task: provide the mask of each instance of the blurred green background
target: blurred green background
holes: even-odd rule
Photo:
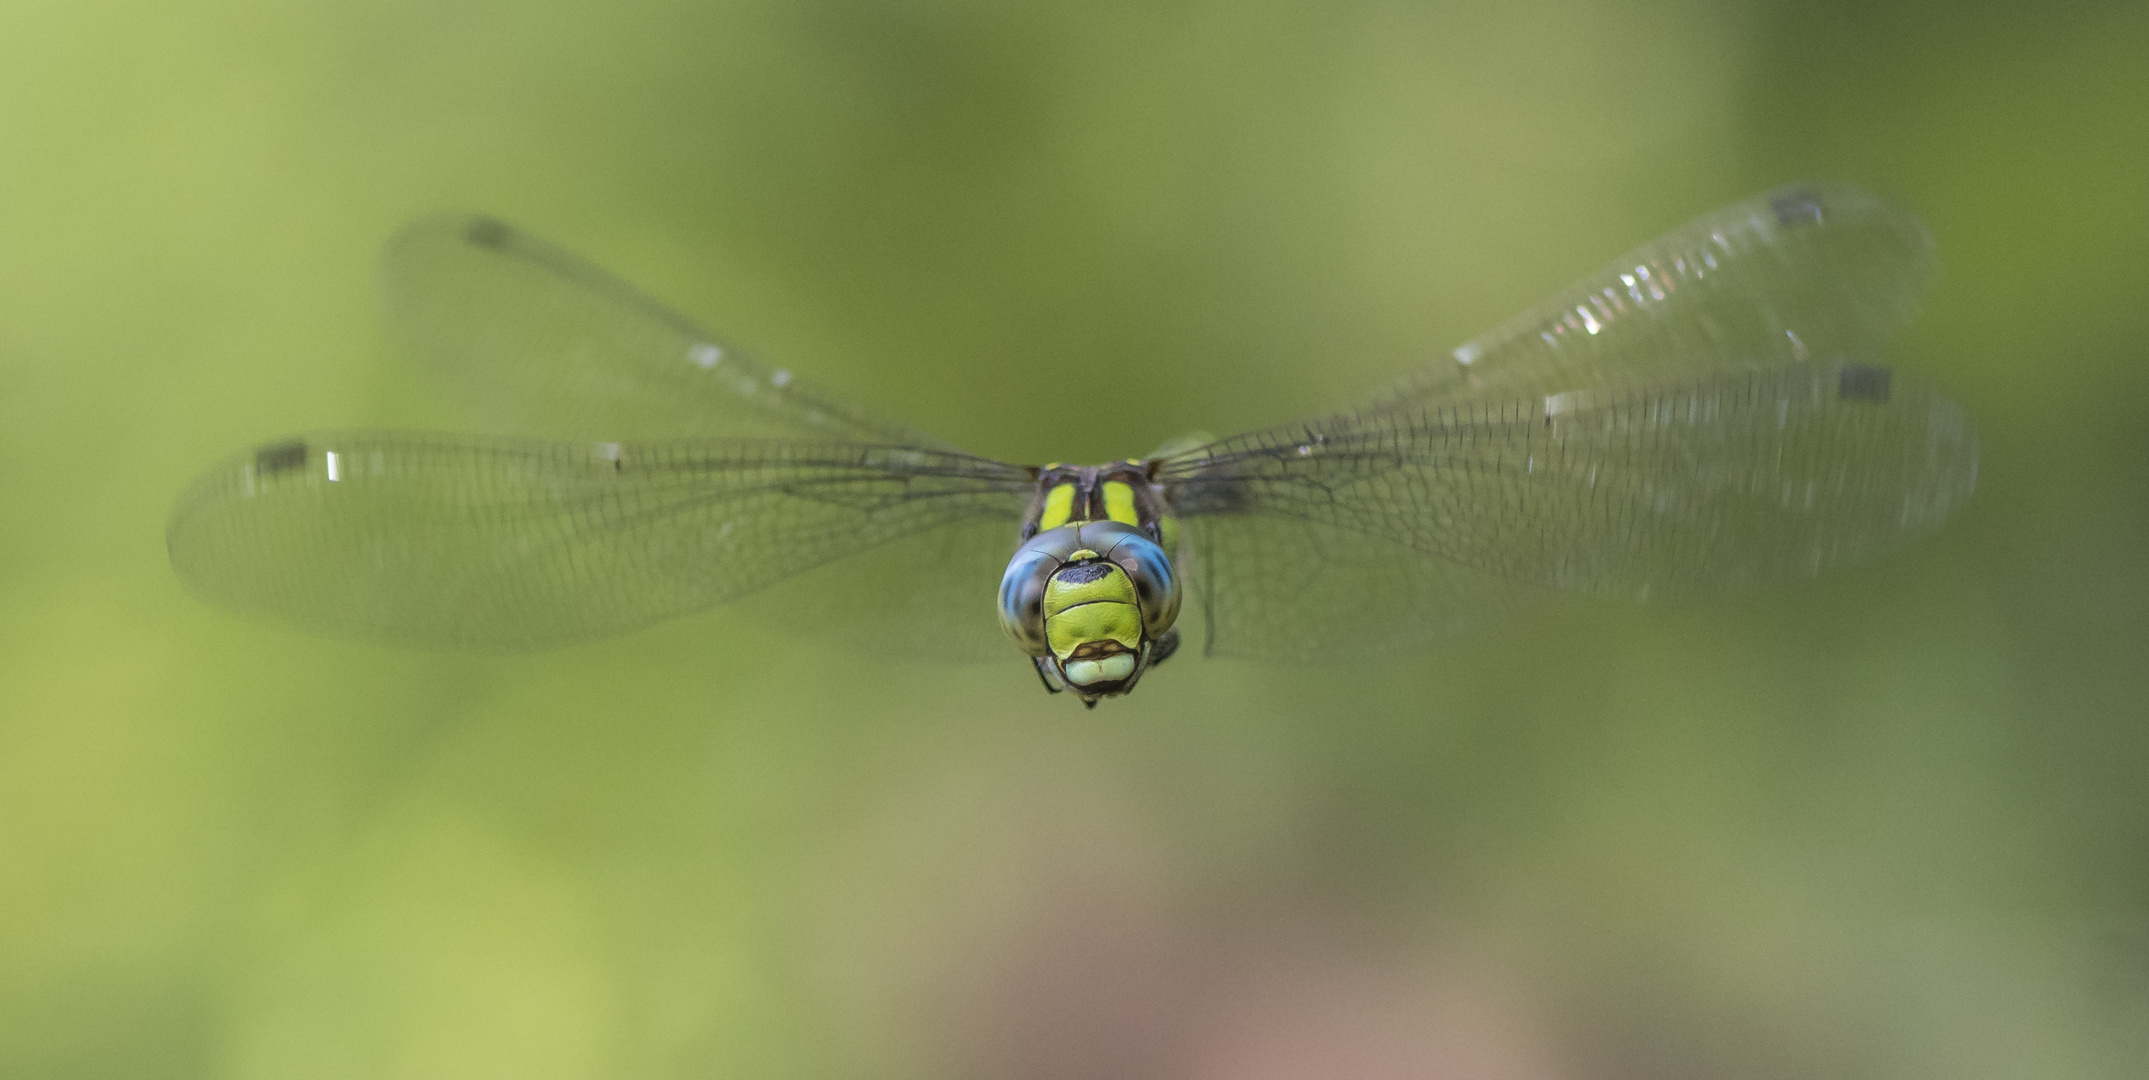
[[[2149,1076],[2149,63],[2149,6],[1538,1],[1501,4],[900,2],[155,4],[8,0],[0,20],[0,1077],[287,1078],[878,1077],[2056,1078]],[[1940,283],[1896,359],[1960,396],[1985,433],[1979,498],[1935,543],[1828,580],[1679,608],[1554,604],[1384,668],[1331,671],[1183,660],[1093,713],[1042,694],[1023,662],[921,671],[721,611],[586,648],[499,660],[323,642],[202,606],[168,572],[161,531],[169,501],[198,469],[249,444],[310,427],[455,424],[436,390],[383,343],[372,260],[402,222],[437,209],[483,209],[557,239],[769,357],[985,454],[1024,461],[1133,455],[1192,427],[1221,433],[1290,419],[1436,356],[1641,240],[1763,187],[1811,176],[1866,184],[1919,211],[1940,241]],[[1077,376],[1115,387],[1108,409],[1077,414],[1054,391]]]

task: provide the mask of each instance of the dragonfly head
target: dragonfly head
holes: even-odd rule
[[[1003,575],[998,606],[1003,628],[1033,660],[1049,691],[1069,690],[1087,703],[1129,692],[1145,671],[1169,655],[1178,640],[1173,626],[1181,600],[1170,558],[1145,531],[1118,521],[1076,522],[1036,534],[1016,551]]]

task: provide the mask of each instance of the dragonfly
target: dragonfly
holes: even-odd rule
[[[1403,650],[1534,592],[1678,598],[1809,576],[1874,557],[1936,530],[1972,496],[1979,455],[1974,425],[1958,403],[1880,359],[1881,346],[1913,317],[1933,267],[1934,241],[1913,214],[1856,187],[1812,183],[1770,191],[1696,220],[1627,254],[1504,324],[1349,404],[1313,418],[1223,439],[1182,438],[1147,456],[1094,465],[1020,465],[972,455],[758,359],[570,252],[487,216],[421,220],[391,244],[383,264],[391,321],[418,354],[505,434],[324,430],[271,441],[207,469],[177,500],[166,534],[175,573],[207,601],[334,635],[483,652],[548,648],[619,633],[760,594],[783,597],[755,619],[807,612],[863,633],[869,648],[900,663],[966,652],[981,638],[1026,660],[1046,688],[1090,705],[1130,691],[1199,627],[1202,654],[1304,662]]]

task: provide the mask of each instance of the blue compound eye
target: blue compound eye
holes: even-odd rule
[[[1053,573],[1062,562],[1049,551],[1027,544],[1010,561],[1003,575],[998,597],[998,613],[1003,630],[1030,656],[1045,656],[1051,652],[1046,638],[1043,604],[1046,589]]]
[[[1181,596],[1171,560],[1157,543],[1142,533],[1130,530],[1112,549],[1110,558],[1126,572],[1133,583],[1142,612],[1146,635],[1152,638],[1161,637],[1174,623],[1180,607]]]

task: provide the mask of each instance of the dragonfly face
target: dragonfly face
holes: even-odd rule
[[[1089,703],[1128,692],[1198,625],[1202,653],[1291,661],[1393,654],[1539,590],[1645,598],[1689,596],[1808,576],[1877,556],[1936,529],[1968,501],[1978,472],[1977,434],[1962,408],[1912,375],[1880,366],[1886,339],[1912,316],[1932,265],[1932,240],[1912,215],[1859,189],[1813,184],[1764,193],[1680,227],[1362,400],[1306,420],[1099,466],[1026,467],[970,454],[755,359],[574,255],[489,218],[449,217],[417,223],[389,249],[384,272],[394,327],[468,401],[492,434],[316,431],[236,455],[202,475],[178,500],[166,534],[174,570],[206,598],[336,634],[431,647],[499,651],[547,648],[614,634],[782,587],[770,616],[836,624],[855,639],[929,641],[933,656],[1004,656],[1011,637],[1046,685]],[[996,619],[987,589],[1001,573]]]
[[[1181,604],[1180,585],[1171,559],[1177,524],[1165,510],[1161,489],[1151,481],[1146,463],[1129,461],[1096,467],[1049,466],[1041,469],[1036,494],[1021,529],[1023,540],[1004,571],[999,592],[999,617],[1003,630],[1031,657],[1048,692],[1070,691],[1092,708],[1100,698],[1129,693],[1144,673],[1176,651],[1179,634],[1174,624]]]

